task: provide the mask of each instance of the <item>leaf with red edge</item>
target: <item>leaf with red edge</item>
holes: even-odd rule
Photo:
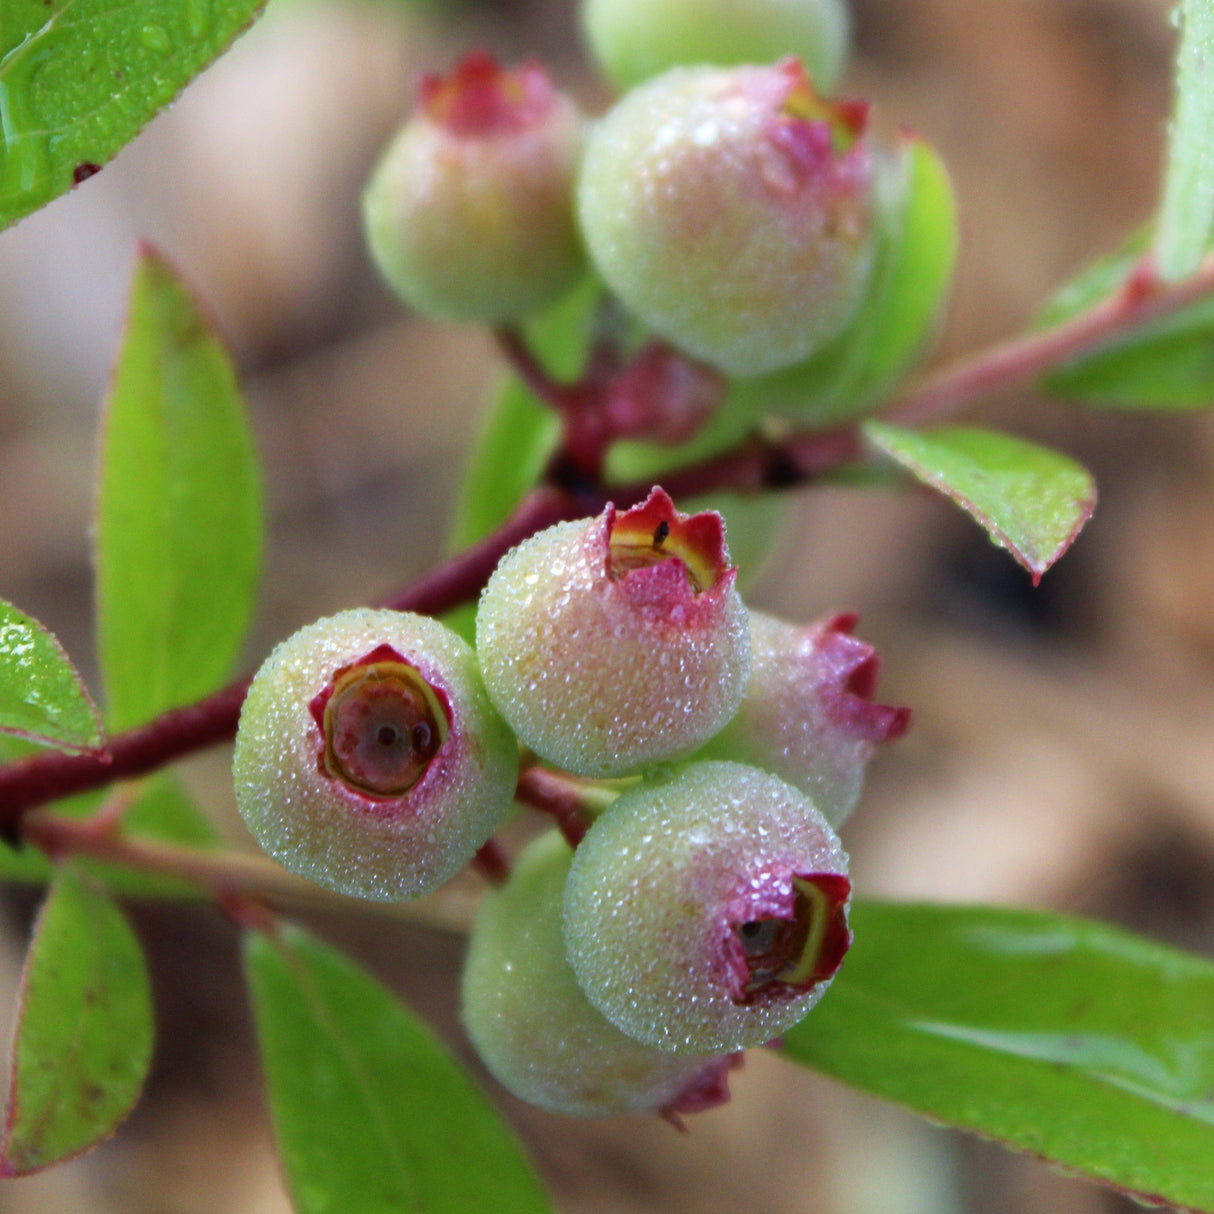
[[[926,433],[871,421],[863,428],[868,439],[917,479],[951,499],[983,526],[995,544],[1006,549],[1032,575],[1034,583],[1062,556],[1092,514],[1097,499],[1094,479],[1086,469],[1065,455],[1006,434],[978,428],[952,427]]]
[[[79,1154],[108,1137],[132,1109],[141,1092],[151,1059],[153,1022],[149,981],[140,946],[121,912],[106,895],[65,867],[59,871],[37,920],[22,979],[18,1020],[12,1055],[9,1098],[3,1146],[0,1152],[0,1176],[21,1176]]]
[[[859,902],[850,909],[855,942],[826,997],[784,1039],[782,1055],[877,1096],[901,1103],[938,1122],[964,1129],[1032,1154],[1150,1203],[1214,1212],[1214,963],[1092,920],[1014,908]]]

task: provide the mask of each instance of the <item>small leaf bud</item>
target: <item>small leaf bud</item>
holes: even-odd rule
[[[768,62],[786,54],[800,57],[819,92],[831,92],[844,66],[848,46],[849,14],[845,0],[586,0],[582,7],[583,27],[594,57],[617,87],[624,91],[673,67],[698,65],[731,66]]]
[[[613,1026],[587,1001],[567,961],[561,923],[562,896],[573,853],[555,831],[534,841],[518,860],[507,884],[483,898],[469,942],[462,987],[462,1017],[470,1038],[485,1066],[514,1095],[542,1108],[572,1116],[600,1116],[632,1112],[694,1112],[728,1100],[726,1076],[731,1060],[680,1056],[642,1045]]]
[[[403,300],[427,316],[493,324],[517,319],[546,306],[574,285],[584,270],[584,259],[573,216],[573,182],[582,141],[582,119],[574,103],[554,89],[540,65],[530,63],[510,72],[484,53],[469,54],[446,78],[427,77],[422,84],[419,110],[404,126],[383,155],[363,195],[363,217],[371,255],[385,280]]]
[[[853,810],[860,794],[865,770],[878,745],[903,735],[910,722],[910,710],[872,703],[880,661],[872,646],[851,635],[857,617],[844,613],[801,628],[756,611],[749,612],[752,646],[751,674],[740,709],[728,725],[707,744],[701,756],[738,761],[764,768],[805,792],[836,830]]]
[[[694,762],[673,778],[643,783],[625,792],[594,824],[577,850],[565,891],[564,922],[569,961],[589,1000],[620,1029],[645,1044],[676,1053],[722,1053],[764,1043],[795,1025],[824,993],[849,946],[847,857],[828,823],[804,794],[770,774],[734,762]]]
[[[243,705],[233,761],[239,810],[261,845],[287,868],[339,892],[381,900],[407,899],[431,891],[454,874],[484,843],[511,804],[517,773],[517,744],[487,698],[471,648],[437,621],[408,613],[360,608],[318,621],[279,644],[259,670]]]
[[[737,571],[729,567],[722,520],[713,512],[682,516],[662,489],[655,489],[645,503],[620,513],[611,505],[597,518],[556,525],[524,542],[504,557],[482,594],[477,619],[477,646],[488,692],[521,741],[543,758],[576,774],[599,777],[622,775],[690,753],[720,729],[736,710],[749,669],[749,638],[744,607],[734,586]]]
[[[590,255],[612,291],[652,329],[677,347],[731,375],[756,375],[804,360],[844,329],[862,299],[873,256],[871,159],[866,138],[867,106],[820,100],[797,60],[764,67],[674,69],[628,94],[590,131],[578,183],[578,212]]]

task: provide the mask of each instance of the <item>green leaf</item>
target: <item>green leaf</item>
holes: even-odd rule
[[[482,1210],[500,1214],[537,1214],[551,1209],[528,1162],[498,1114],[426,1029],[390,993],[341,954],[294,928],[274,940],[250,933],[245,956],[279,1152],[291,1198],[298,1214],[356,1211],[360,1214],[460,1214]]]
[[[1214,298],[1208,298],[1141,327],[1094,353],[1070,361],[1049,374],[1042,383],[1047,391],[1104,406],[1129,409],[1174,410],[1200,409],[1214,404]]]
[[[1095,922],[1018,909],[874,904],[853,907],[855,944],[830,992],[800,1025],[785,1036],[785,1056],[946,1123],[979,1133],[1157,1203],[1210,1211],[1214,1204],[1214,964]]]
[[[98,712],[79,676],[54,635],[35,620],[0,599],[0,730],[68,751],[94,750],[103,744]]]
[[[148,976],[138,943],[120,910],[66,867],[59,872],[38,918],[23,977],[13,1059],[6,1132],[0,1159],[0,1174],[17,1177],[83,1152],[109,1136],[137,1102],[150,1063],[153,1032],[152,1006]]]
[[[1202,408],[1214,403],[1214,297],[1209,297],[1122,334],[1095,351],[1073,359],[1050,372],[1041,383],[1047,391],[1107,407],[1150,410],[1180,410]],[[1151,233],[1141,230],[1121,249],[1091,264],[1051,300],[1038,319],[1038,328],[1049,328],[1066,322],[1119,292],[1140,263]]]
[[[1182,279],[1195,269],[1214,236],[1214,0],[1182,0],[1175,13],[1181,27],[1175,74],[1175,100],[1154,253],[1160,276],[1170,280]]]
[[[184,287],[156,254],[144,249],[134,276],[127,329],[108,401],[103,437],[96,545],[99,652],[108,699],[108,723],[114,731],[141,724],[166,709],[191,702],[221,686],[239,654],[253,607],[260,555],[261,508],[258,466],[235,373],[228,355]]]
[[[1035,583],[1068,548],[1093,512],[1096,498],[1095,482],[1083,466],[1057,452],[996,431],[957,427],[925,433],[871,421],[865,425],[865,434],[871,441],[923,483],[951,498],[986,529],[993,542],[1004,548],[1031,573]]]
[[[72,0],[0,0],[0,229],[70,189],[109,160],[201,70],[213,61],[252,21],[266,0]]]
[[[1119,290],[1140,262],[1149,245],[1151,234],[1149,229],[1139,229],[1120,248],[1091,262],[1073,279],[1056,292],[1037,318],[1034,328],[1043,329],[1055,327],[1092,308]]]
[[[484,538],[509,517],[513,510],[539,479],[559,437],[559,422],[555,413],[512,376],[505,379],[495,395],[466,470],[449,546],[457,552]],[[580,373],[590,341],[593,315],[601,297],[602,286],[593,276],[523,327],[528,348],[553,377],[561,381],[574,379]]]
[[[767,414],[814,426],[832,425],[866,412],[902,380],[923,353],[937,325],[951,283],[957,247],[956,205],[948,171],[932,147],[919,137],[908,137],[878,179],[879,243],[869,291],[854,320],[842,335],[805,363],[754,379],[735,382],[727,406],[755,418]]]

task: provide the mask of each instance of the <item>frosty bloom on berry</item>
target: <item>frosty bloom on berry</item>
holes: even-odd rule
[[[385,279],[405,301],[427,315],[479,323],[515,320],[547,305],[575,283],[585,265],[573,215],[573,179],[581,147],[582,121],[575,104],[554,89],[540,66],[531,62],[513,71],[502,68],[488,54],[469,54],[446,78],[428,77],[422,83],[419,111],[402,129],[382,157],[363,198],[364,223],[372,257]]]
[[[471,648],[437,621],[408,613],[365,609],[345,612],[302,629],[274,650],[255,678],[243,706],[234,759],[236,794],[242,815],[262,846],[286,867],[340,892],[384,900],[404,899],[430,891],[454,874],[484,843],[510,805],[517,775],[517,744],[487,698]]]
[[[801,628],[751,610],[752,668],[743,702],[733,720],[704,748],[703,756],[737,761],[762,767],[805,791],[836,830],[853,810],[860,794],[865,770],[878,745],[902,735],[909,724],[911,710],[872,703],[880,661],[872,646],[851,634],[857,617],[843,613]]]
[[[519,545],[503,558],[482,595],[477,618],[477,647],[488,692],[520,740],[543,758],[576,774],[600,777],[626,774],[692,752],[727,722],[738,706],[749,669],[749,638],[745,610],[734,586],[736,571],[729,567],[722,520],[715,512],[679,515],[666,493],[656,488],[645,503],[620,513],[611,505],[597,518],[556,525]]]
[[[755,375],[803,361],[844,329],[862,299],[873,257],[871,158],[866,138],[867,106],[820,100],[796,59],[765,67],[677,68],[629,92],[589,133],[577,188],[580,223],[593,261],[620,300],[670,343],[732,375]]]
[[[587,1001],[567,961],[561,923],[562,896],[573,853],[555,831],[533,842],[518,860],[506,886],[488,893],[480,905],[469,943],[462,984],[462,1017],[470,1038],[484,1064],[503,1085],[521,1099],[550,1110],[577,1117],[664,1110],[667,1114],[699,1111],[728,1099],[727,1074],[732,1059],[679,1056],[641,1044],[612,1025]]]
[[[563,915],[569,961],[588,999],[611,1021],[639,1042],[680,1054],[722,1053],[760,1044],[793,1027],[823,995],[851,942],[846,916],[850,893],[846,855],[828,823],[804,794],[768,773],[734,762],[693,763],[674,778],[643,783],[628,791],[595,823],[577,850],[566,889]]]

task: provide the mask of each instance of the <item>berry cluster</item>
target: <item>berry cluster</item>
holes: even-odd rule
[[[879,742],[903,732],[908,714],[870,702],[877,662],[871,648],[851,636],[849,616],[801,629],[747,611],[737,592],[719,514],[681,515],[660,488],[636,508],[551,527],[505,555],[480,598],[475,651],[437,621],[405,612],[353,610],[308,626],[279,646],[260,670],[245,701],[234,760],[240,810],[264,847],[288,867],[338,891],[387,900],[419,896],[441,885],[485,844],[515,798],[521,744],[529,770],[559,783],[587,828],[546,835],[529,848],[502,889],[487,895],[472,936],[464,984],[464,1017],[470,1036],[488,1067],[509,1089],[539,1105],[578,1115],[661,1108],[673,1116],[723,1100],[730,1055],[774,1037],[799,1020],[824,992],[849,945],[847,860],[834,829],[855,803],[865,766]]]
[[[850,944],[847,858],[834,831],[854,806],[874,747],[906,729],[907,712],[872,703],[878,660],[843,614],[802,629],[745,609],[718,513],[681,514],[658,488],[642,504],[542,530],[504,556],[480,597],[474,650],[433,620],[396,612],[352,611],[304,629],[274,652],[253,683],[241,720],[235,764],[239,806],[262,844],[287,866],[337,890],[387,900],[432,891],[483,849],[515,800],[552,813],[562,828],[536,840],[483,903],[470,943],[463,992],[465,1026],[487,1067],[514,1093],[541,1106],[578,1115],[657,1109],[672,1117],[720,1102],[738,1052],[784,1033],[823,995]],[[866,104],[825,100],[842,66],[848,26],[841,0],[588,0],[584,22],[594,55],[625,94],[607,114],[589,123],[534,63],[509,71],[482,53],[423,83],[420,107],[384,154],[363,197],[368,246],[386,282],[425,315],[492,324],[523,377],[561,414],[562,440],[549,477],[569,493],[604,488],[608,451],[622,438],[665,444],[697,442],[721,426],[743,434],[774,414],[804,421],[814,408],[855,413],[917,354],[936,317],[952,252],[917,221],[917,191],[947,195],[947,178],[921,142],[886,146],[872,134]],[[591,275],[601,297],[583,379],[568,385],[548,380],[514,327]]]

